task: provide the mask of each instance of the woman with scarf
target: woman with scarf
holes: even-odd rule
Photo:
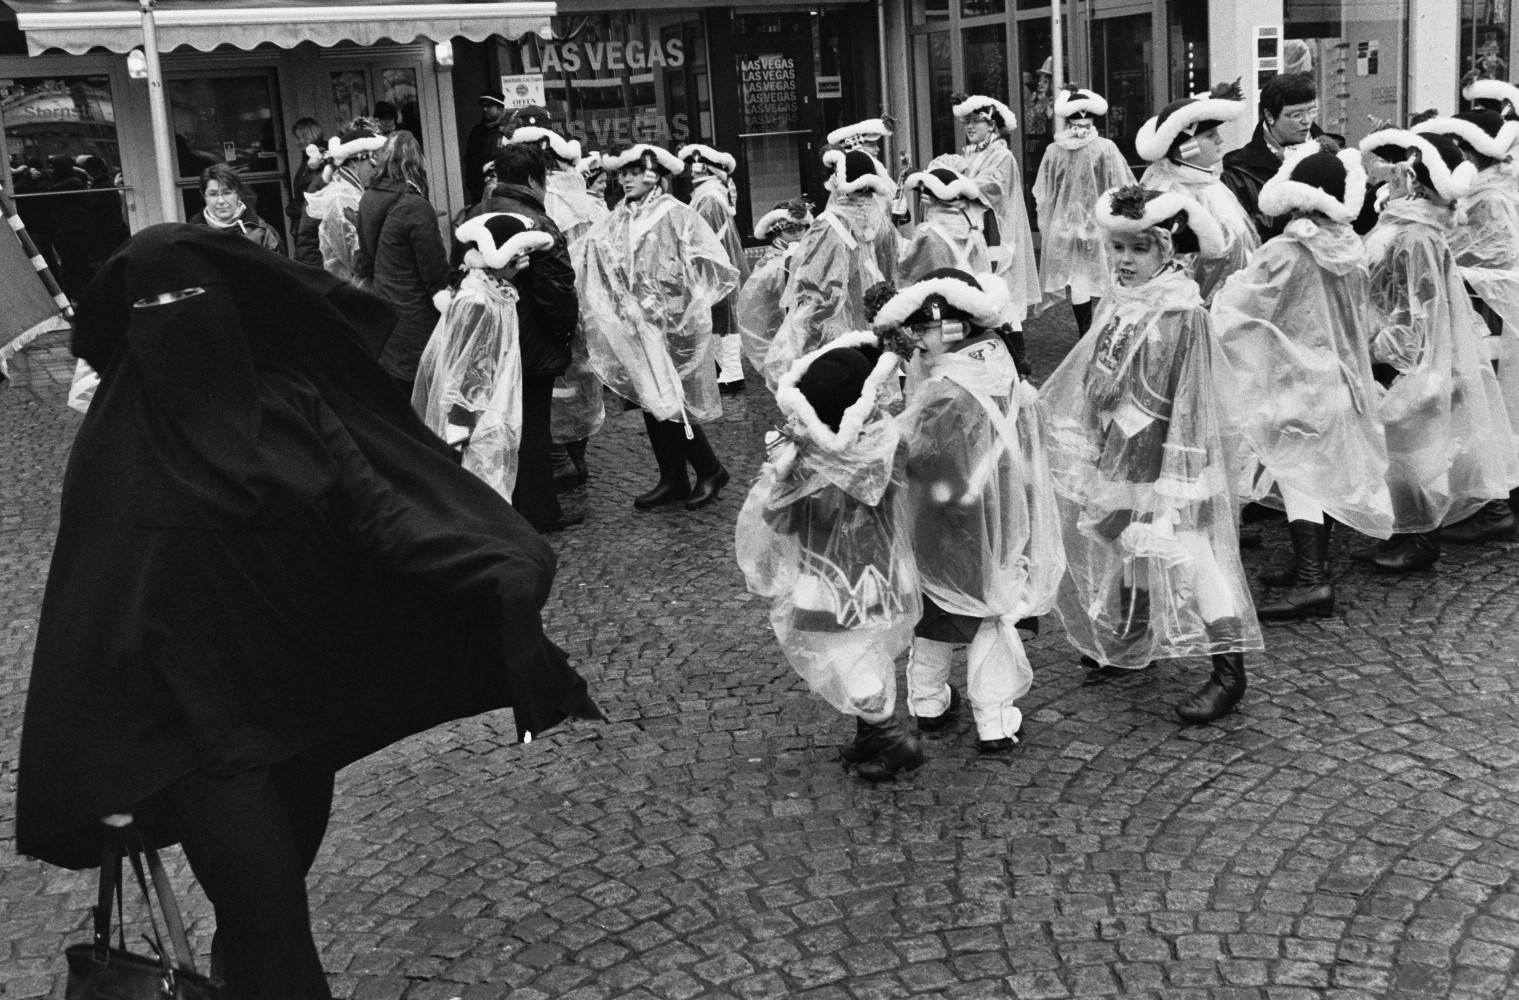
[[[250,190],[234,168],[224,163],[216,163],[206,168],[200,175],[200,192],[206,206],[190,220],[190,224],[239,235],[266,249],[279,253],[284,253],[283,242],[277,231],[259,216],[250,202]]]

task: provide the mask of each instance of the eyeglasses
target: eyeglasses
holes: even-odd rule
[[[1305,125],[1317,121],[1321,110],[1316,106],[1312,106],[1309,109],[1282,113],[1282,117],[1294,122]]]

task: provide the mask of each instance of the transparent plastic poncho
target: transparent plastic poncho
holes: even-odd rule
[[[461,464],[510,502],[517,475],[522,423],[522,367],[516,307],[518,296],[512,284],[497,281],[481,268],[468,269],[457,292],[436,327],[420,359],[411,404],[430,429],[446,440],[448,424],[462,424],[460,409],[473,417],[473,426]]]
[[[1068,286],[1070,302],[1080,304],[1102,296],[1111,278],[1106,253],[1106,235],[1096,224],[1095,209],[1101,194],[1114,188],[1135,183],[1133,175],[1115,143],[1092,132],[1088,140],[1078,146],[1074,140],[1063,143],[1059,138],[1044,151],[1033,190],[1041,239],[1040,281],[1043,293],[1042,309],[1066,301]]]
[[[1494,373],[1480,343],[1487,329],[1474,310],[1446,240],[1453,212],[1423,200],[1401,198],[1390,201],[1366,242],[1371,269],[1372,357],[1398,371],[1380,402],[1390,459],[1389,478],[1396,533],[1426,532],[1469,516],[1489,500],[1506,498],[1510,489],[1519,484],[1519,452]]]
[[[780,302],[785,315],[768,350],[762,371],[767,384],[772,390],[797,359],[835,340],[844,333],[869,328],[864,312],[864,291],[884,279],[874,252],[874,239],[883,220],[879,195],[835,195],[798,244],[791,263],[790,276]]]
[[[994,138],[981,147],[968,146],[963,150],[964,174],[976,180],[996,221],[998,241],[989,251],[997,273],[1007,283],[1012,303],[1013,322],[1018,325],[1040,301],[1042,294],[1030,223],[1025,203],[1022,175],[1016,156],[1003,138]]]
[[[1140,183],[1155,190],[1185,193],[1196,199],[1219,223],[1225,236],[1225,250],[1221,256],[1209,259],[1199,254],[1177,255],[1198,284],[1205,304],[1211,303],[1213,296],[1229,276],[1245,267],[1261,244],[1255,224],[1237,198],[1220,179],[1219,168],[1203,170],[1177,164],[1166,158],[1151,164],[1141,177]]]
[[[738,272],[738,280],[740,288],[748,279],[750,275],[748,259],[745,255],[727,185],[717,178],[709,175],[708,179],[697,182],[693,187],[689,204],[702,218],[712,230],[726,251],[730,261]]]
[[[591,367],[606,386],[662,420],[714,420],[722,415],[711,332],[711,307],[734,290],[738,276],[713,232],[691,208],[663,192],[630,204],[625,200],[572,247]]]
[[[785,315],[782,300],[789,279],[791,266],[800,243],[792,243],[783,250],[771,250],[762,258],[740,290],[736,300],[736,318],[744,354],[756,371],[766,373],[766,358]],[[767,385],[774,386],[767,374]]]
[[[551,410],[551,437],[557,444],[582,440],[597,433],[604,423],[605,413],[602,382],[591,368],[586,341],[584,313],[583,309],[569,347],[571,360],[565,372],[555,380]],[[545,199],[545,211],[564,235],[573,257],[573,245],[610,213],[604,200],[586,191],[583,177],[576,171],[556,171],[548,175]]]
[[[786,658],[815,692],[840,712],[857,715],[876,706],[863,702],[861,693],[893,690],[896,659],[907,649],[922,607],[906,515],[904,473],[899,455],[900,431],[877,404],[856,437],[837,448],[823,447],[796,421],[789,422],[741,509],[735,531],[736,555],[750,591],[772,601],[771,624]]]
[[[1457,205],[1450,245],[1463,278],[1491,309],[1503,320],[1503,332],[1498,345],[1498,378],[1511,422],[1519,421],[1519,189],[1512,174],[1497,166],[1481,171],[1470,191]]]
[[[1281,509],[1283,486],[1309,499],[1338,521],[1365,535],[1385,539],[1392,531],[1392,509],[1387,484],[1388,457],[1377,388],[1370,367],[1369,276],[1363,242],[1348,224],[1302,219],[1290,223],[1283,234],[1265,243],[1246,268],[1229,277],[1211,306],[1215,332],[1231,365],[1237,391],[1230,400],[1251,454],[1242,486],[1248,496]]]
[[[903,246],[895,273],[895,285],[905,288],[939,268],[954,268],[969,274],[992,274],[993,269],[982,229],[985,207],[977,202],[960,202],[948,204],[925,198],[923,202],[923,215],[911,239]]]
[[[1240,437],[1227,423],[1228,370],[1194,281],[1173,264],[1148,282],[1133,288],[1114,285],[1098,307],[1091,332],[1081,339],[1039,392],[1049,464],[1056,491],[1068,568],[1055,606],[1074,646],[1100,663],[1138,669],[1157,659],[1262,649],[1261,636],[1238,548],[1233,474]]]
[[[908,379],[906,408],[898,420],[908,447],[909,506],[923,591],[946,612],[983,619],[982,629],[995,628],[995,642],[974,644],[969,672],[989,678],[971,686],[987,698],[1011,704],[1030,689],[1033,673],[1015,623],[1050,611],[1065,567],[1055,498],[1042,440],[1035,387],[1019,378],[1012,357],[1000,339],[990,336],[934,357],[918,354]]]
[[[335,276],[352,284],[361,286],[365,283],[359,277],[357,267],[359,244],[357,221],[358,209],[364,191],[339,174],[323,188],[306,196],[306,212],[318,221],[318,241],[324,269]]]

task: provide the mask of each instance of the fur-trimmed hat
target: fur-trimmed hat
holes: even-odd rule
[[[1006,282],[992,274],[974,276],[958,269],[942,268],[931,272],[915,283],[899,291],[878,310],[873,321],[873,328],[880,330],[950,319],[960,319],[980,329],[994,329],[1002,325],[1010,302]]]
[[[853,194],[863,192],[871,192],[880,194],[887,198],[895,197],[897,186],[881,163],[864,150],[828,150],[822,155],[823,164],[831,172],[824,185],[835,194]]]
[[[1136,234],[1151,229],[1163,230],[1172,236],[1174,250],[1179,253],[1198,252],[1205,258],[1218,258],[1226,251],[1227,243],[1220,222],[1193,198],[1181,192],[1163,192],[1135,184],[1109,190],[1098,199],[1094,219],[1106,232]]]
[[[804,230],[812,225],[815,220],[811,211],[811,207],[805,199],[797,198],[780,205],[764,215],[755,223],[753,234],[756,239],[765,240],[771,239],[778,232],[788,232]]]
[[[878,142],[894,134],[891,128],[881,117],[863,121],[833,130],[826,137],[827,143],[847,149],[853,149],[867,142]]]
[[[512,110],[510,117],[510,124],[515,128],[534,126],[553,129],[553,120],[547,109],[537,106],[528,106]]]
[[[1109,105],[1105,99],[1094,91],[1068,84],[1060,90],[1055,99],[1052,113],[1058,118],[1067,119],[1087,119],[1104,116],[1108,113]]]
[[[536,144],[551,151],[562,162],[569,164],[577,164],[581,156],[581,143],[577,140],[567,140],[552,130],[538,126],[524,126],[516,129],[510,134],[509,142],[516,144]]]
[[[577,162],[576,167],[583,177],[589,182],[605,172],[604,161],[601,152],[593,150]]]
[[[1017,128],[1017,117],[1006,104],[994,98],[983,95],[972,95],[963,98],[951,108],[954,118],[965,120],[983,119],[989,121],[1000,131],[1007,132]]]
[[[351,129],[338,136],[330,137],[326,157],[334,166],[341,166],[351,159],[362,158],[372,155],[384,147],[386,143],[386,138],[368,129]]]
[[[812,444],[836,454],[853,445],[877,406],[880,392],[894,376],[902,360],[894,353],[882,350],[875,334],[869,331],[847,332],[824,346],[797,359],[777,383],[776,398],[778,407]]]
[[[603,157],[603,166],[606,171],[613,173],[641,161],[646,168],[662,172],[667,175],[678,175],[684,171],[684,162],[664,148],[644,143],[639,143],[621,151],[621,152]]]
[[[1258,196],[1258,208],[1267,217],[1284,216],[1295,210],[1318,212],[1338,222],[1350,222],[1359,216],[1364,202],[1367,180],[1360,149],[1348,149],[1335,154],[1326,151],[1311,143],[1304,143],[1287,151],[1281,168],[1263,187]]]
[[[903,183],[907,191],[920,191],[941,202],[968,201],[985,201],[979,185],[975,180],[947,167],[942,166],[910,174]]]
[[[1464,84],[1461,95],[1477,109],[1494,111],[1504,115],[1509,120],[1519,119],[1519,88],[1509,82],[1492,79],[1474,79]]]
[[[465,221],[456,229],[456,238],[460,243],[473,244],[485,267],[494,269],[505,267],[510,261],[523,254],[550,248],[554,241],[552,235],[537,228],[537,224],[529,217],[513,213],[483,213]]]
[[[1216,85],[1210,93],[1171,102],[1141,127],[1135,139],[1136,152],[1151,163],[1165,158],[1177,144],[1239,117],[1246,108],[1239,87],[1239,82]]]
[[[1519,121],[1507,121],[1498,111],[1478,110],[1424,120],[1411,128],[1417,134],[1439,133],[1455,139],[1484,156],[1500,160],[1510,155],[1515,142],[1519,140]]]
[[[1383,129],[1369,135],[1359,143],[1361,150],[1391,163],[1411,162],[1415,176],[1421,184],[1431,188],[1443,198],[1453,201],[1465,196],[1477,176],[1477,168],[1465,158],[1453,140],[1439,132],[1421,134],[1405,129]]]
[[[677,158],[686,163],[699,162],[728,174],[732,174],[736,168],[736,160],[732,155],[703,144],[691,144],[681,147],[676,153]]]

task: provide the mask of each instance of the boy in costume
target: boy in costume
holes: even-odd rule
[[[1005,139],[1017,126],[1016,116],[1005,104],[988,96],[972,95],[953,105],[952,115],[963,123],[967,142],[961,153],[965,160],[963,174],[976,181],[987,206],[983,231],[997,274],[1002,277],[1009,289],[1011,323],[1016,330],[1041,297],[1040,282],[1018,159]]]
[[[749,264],[737,229],[735,215],[735,191],[730,179],[737,163],[732,155],[701,144],[693,144],[679,148],[677,155],[688,167],[693,182],[689,204],[707,223],[727,252],[731,263],[738,272],[738,288],[712,308],[713,335],[718,341],[719,392],[723,394],[734,394],[744,390],[745,382],[742,365],[741,339],[734,313],[739,292],[750,276]]]
[[[805,199],[797,198],[778,206],[760,218],[755,224],[754,238],[771,242],[737,297],[736,312],[744,353],[756,370],[764,371],[766,356],[784,317],[782,297],[789,280],[797,246],[815,220],[810,205]]]
[[[901,287],[914,283],[937,269],[952,268],[968,273],[984,274],[993,272],[989,252],[982,230],[988,205],[977,182],[963,174],[964,160],[956,155],[935,159],[936,167],[910,174],[903,183],[904,190],[918,195],[920,210],[913,237],[902,250],[895,272],[896,284]]]

